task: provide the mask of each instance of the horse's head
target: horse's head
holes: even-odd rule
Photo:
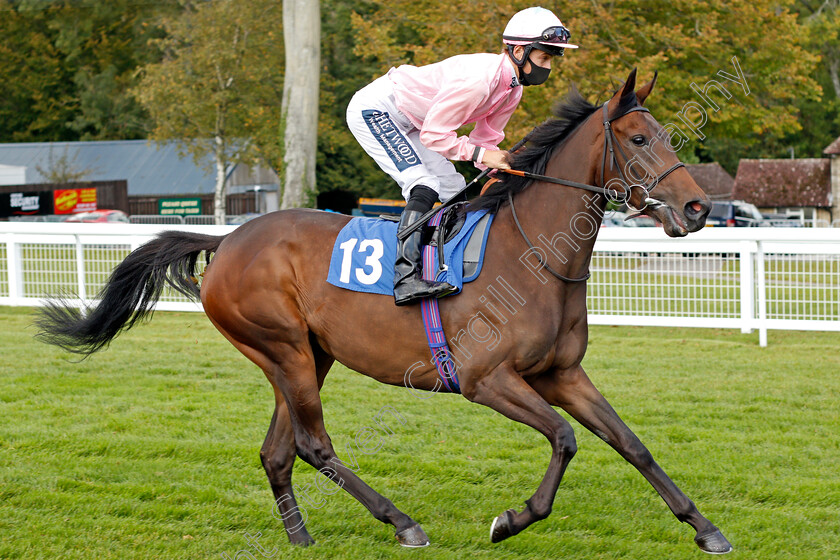
[[[644,103],[651,92],[656,81],[656,77],[635,92],[636,72],[634,68],[623,87],[606,103],[606,119],[610,124],[604,127],[605,137],[604,142],[608,149],[612,143],[614,157],[605,149],[605,159],[614,158],[612,165],[607,160],[601,180],[616,191],[625,192],[629,185],[631,194],[628,206],[660,222],[668,236],[680,237],[703,228],[711,206],[709,199],[682,165],[670,146],[667,132],[644,107]]]

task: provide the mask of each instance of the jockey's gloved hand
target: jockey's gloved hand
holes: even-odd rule
[[[489,167],[495,169],[510,169],[509,159],[510,155],[508,151],[502,150],[486,150],[483,155],[481,162],[479,162]]]

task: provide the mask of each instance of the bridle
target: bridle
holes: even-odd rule
[[[617,158],[616,148],[626,164],[631,160],[623,151],[611,127],[611,123],[630,113],[638,111],[649,113],[648,109],[640,105],[636,105],[620,115],[609,119],[607,101],[603,105],[603,124],[605,131],[605,138],[601,163],[601,181],[605,183],[605,170],[609,152],[610,171],[617,167],[619,175],[624,186],[624,191],[617,191],[611,188],[597,186],[528,172],[509,169],[500,170],[506,173],[534,180],[581,189],[604,195],[608,201],[621,202],[625,204],[634,211],[641,212],[650,204],[662,204],[649,195],[659,183],[674,171],[684,166],[683,162],[677,162],[650,183],[629,182]],[[551,268],[531,242],[525,233],[517,216],[514,204],[513,194],[509,190],[508,198],[513,218],[517,228],[531,250],[537,257],[540,265],[559,280],[570,283],[584,282],[590,278],[591,273],[587,272],[585,276],[578,278],[570,278],[560,274]],[[630,203],[633,188],[642,188],[643,195],[642,199],[644,204],[641,208],[634,208]]]
[[[650,184],[632,183],[628,180],[618,162],[615,152],[616,147],[627,165],[631,159],[624,152],[617,140],[611,126],[612,122],[630,113],[638,111],[650,113],[648,109],[639,105],[633,107],[624,113],[611,119],[608,118],[608,107],[606,102],[603,106],[603,123],[605,130],[605,139],[603,155],[601,165],[601,180],[604,181],[605,162],[607,158],[607,151],[609,151],[610,159],[610,171],[612,171],[614,163],[618,171],[623,184],[627,186],[620,199],[607,199],[625,203],[633,210],[640,212],[651,203],[650,194],[658,184],[675,170],[686,166],[681,162],[675,163],[663,173],[655,178]],[[644,206],[635,208],[629,204],[633,188],[641,188],[644,194],[643,198]],[[607,188],[604,195],[609,197]]]

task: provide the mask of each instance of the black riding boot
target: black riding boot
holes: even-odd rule
[[[398,244],[395,265],[395,283],[394,290],[395,304],[399,306],[407,305],[429,297],[440,297],[456,289],[446,282],[434,282],[425,280],[421,278],[422,264],[422,237],[423,233],[422,226],[403,240],[398,240]],[[432,207],[437,198],[437,193],[428,187],[422,186],[417,186],[412,189],[409,200],[401,216],[398,228],[398,233],[415,222]]]

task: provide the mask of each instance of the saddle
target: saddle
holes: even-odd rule
[[[389,216],[381,219],[359,217],[351,219],[340,231],[334,243],[326,282],[341,288],[361,292],[393,296],[393,270],[397,249],[397,222]],[[460,290],[464,283],[474,281],[481,272],[482,259],[493,217],[488,211],[466,212],[464,203],[440,210],[441,214],[435,215],[430,222],[440,222],[440,226],[424,225],[422,239],[426,247],[436,252],[425,268],[441,281],[446,281]]]
[[[465,224],[467,215],[466,210],[468,202],[459,202],[444,208],[442,216],[438,225],[424,225],[422,235],[423,245],[430,245],[436,247],[442,247],[457,236]],[[479,221],[471,233],[464,251],[463,262],[463,277],[466,282],[475,278],[481,259],[483,242],[486,231],[490,224],[491,218],[490,214],[486,214]],[[398,216],[382,214],[380,218],[395,222],[400,221]],[[444,267],[443,252],[438,250],[438,266],[439,270]]]

